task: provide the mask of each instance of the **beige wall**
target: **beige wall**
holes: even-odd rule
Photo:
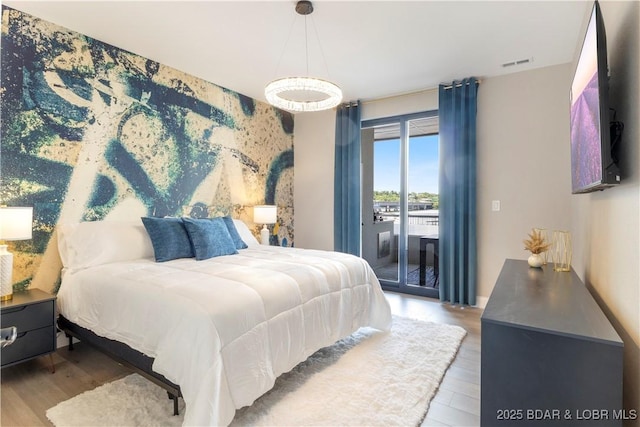
[[[333,228],[334,184],[334,173],[335,109],[322,112],[308,113],[300,113],[295,115],[294,137],[294,162],[295,166],[294,183],[294,201],[295,247],[329,250],[334,250]]]
[[[567,64],[487,79],[482,82],[478,94],[477,156],[478,289],[479,304],[489,297],[505,258],[526,259],[529,254],[523,248],[522,242],[533,227],[568,231],[570,223],[570,201],[569,88],[572,67]],[[491,210],[492,199],[501,201],[501,209],[498,213]]]
[[[399,96],[390,97],[378,100],[366,101],[362,102],[362,110],[361,115],[362,120],[390,117],[418,112],[434,110],[438,109],[438,88]]]
[[[640,87],[638,83],[640,67],[640,2],[610,2],[600,2],[606,28],[610,75],[610,105],[617,110],[618,119],[624,122],[625,126],[622,142],[621,169],[622,181],[619,186],[601,192],[572,196],[572,234],[574,238],[574,268],[590,289],[624,341],[624,392],[625,408],[640,410],[640,173],[640,123]],[[639,419],[627,425],[640,425]]]

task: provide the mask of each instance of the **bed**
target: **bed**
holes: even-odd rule
[[[110,221],[62,224],[58,228],[58,241],[63,266],[62,283],[57,298],[62,328],[73,335],[95,341],[99,345],[111,343],[121,359],[144,371],[174,395],[182,394],[186,404],[184,425],[226,425],[231,422],[237,409],[249,405],[273,387],[276,377],[290,370],[317,350],[351,334],[364,325],[387,331],[391,323],[390,310],[373,270],[361,258],[341,253],[259,245],[244,223],[233,219],[237,232],[247,247],[234,254],[217,256],[204,260],[184,257],[156,263],[152,242],[141,220],[128,222]]]

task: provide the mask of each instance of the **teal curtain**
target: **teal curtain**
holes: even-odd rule
[[[336,118],[334,195],[334,247],[336,251],[353,254],[360,256],[360,243],[361,221],[360,214],[361,206],[360,202],[361,184],[361,125],[360,106],[359,102],[340,105],[337,109]]]
[[[455,81],[450,84],[439,86],[440,165],[439,190],[439,218],[440,222],[439,235],[439,262],[440,300],[454,304],[476,305],[477,264],[476,245],[476,122],[478,81],[474,78],[468,78],[461,81]]]

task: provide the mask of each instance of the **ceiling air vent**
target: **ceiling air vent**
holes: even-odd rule
[[[502,67],[505,68],[522,65],[533,62],[533,58],[526,58],[524,59],[516,60],[507,62],[502,64]]]

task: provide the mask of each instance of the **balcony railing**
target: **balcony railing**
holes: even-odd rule
[[[430,210],[428,211],[419,211],[409,212],[408,219],[408,235],[425,235],[438,234],[439,228],[439,212],[436,210]],[[395,234],[399,234],[399,222],[400,224],[399,212],[380,212],[378,215],[385,221],[394,221],[394,230]]]
[[[439,215],[438,211],[430,211],[428,212],[424,212],[416,213],[410,212],[408,216],[408,224],[419,225],[439,225]],[[385,221],[390,220],[395,222],[399,222],[399,212],[380,212],[379,214]]]

